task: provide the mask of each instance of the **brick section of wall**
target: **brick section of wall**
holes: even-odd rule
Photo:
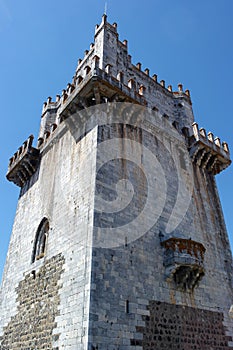
[[[24,279],[18,284],[17,291],[18,296],[17,300],[18,304],[18,312],[4,329],[4,333],[0,340],[1,342],[0,349],[3,350],[25,349],[29,350],[42,349],[53,349],[52,342],[57,340],[59,338],[59,334],[53,335],[53,330],[56,326],[55,318],[59,313],[58,307],[60,303],[59,291],[60,287],[58,283],[63,271],[63,265],[65,261],[64,257],[60,253],[50,259],[36,272],[26,275]]]
[[[142,346],[144,350],[155,349],[179,350],[199,350],[197,349],[208,350],[212,349],[221,350],[233,349],[228,346],[228,342],[232,341],[232,337],[225,334],[225,329],[223,323],[224,318],[223,313],[200,309],[196,309],[191,307],[170,304],[157,301],[150,301],[148,308],[150,312],[150,316],[144,316],[146,327],[137,327],[137,331],[143,333],[143,340],[139,340],[131,339],[131,345],[138,346]]]

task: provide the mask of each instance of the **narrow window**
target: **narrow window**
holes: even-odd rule
[[[176,121],[175,121],[171,124],[175,127],[174,128],[178,130],[179,128],[179,123]]]
[[[83,80],[83,77],[79,75],[78,77],[77,75],[76,84],[80,84]]]
[[[189,129],[187,127],[183,127],[182,129],[182,133],[187,139],[189,136]]]
[[[142,97],[144,94],[146,89],[145,86],[141,85],[139,88],[139,93]]]
[[[31,273],[32,278],[35,279],[36,277],[36,273],[34,269]]]
[[[47,239],[49,228],[49,223],[47,218],[43,218],[38,228],[35,239],[34,244],[32,256],[32,263],[40,259],[45,256],[45,251]]]
[[[135,89],[136,84],[135,83],[134,79],[130,79],[128,82],[128,87],[131,89]]]
[[[124,74],[121,72],[119,72],[117,76],[117,80],[121,82],[122,83],[124,83]]]
[[[126,300],[125,309],[125,311],[128,315],[129,313],[129,300]]]
[[[88,74],[91,70],[90,66],[86,66],[85,68],[86,74],[87,76]]]

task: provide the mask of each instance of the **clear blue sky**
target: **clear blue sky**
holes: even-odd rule
[[[7,0],[0,0],[0,41],[1,45],[0,64],[1,135],[0,140],[1,161],[0,166],[0,279],[4,263],[14,218],[19,190],[13,183],[6,182],[5,176],[9,159],[27,137],[33,133],[37,139],[42,105],[49,95],[55,97],[71,80],[76,68],[76,63],[93,40],[95,23],[100,23],[105,5],[105,0],[65,1],[58,0],[40,1],[23,0],[19,1]],[[233,154],[233,112],[232,108],[233,60],[233,0],[197,0],[193,1],[181,0],[127,0],[108,0],[108,21],[117,22],[121,40],[128,39],[129,49],[133,63],[142,62],[144,68],[148,67],[152,73],[158,74],[158,80],[163,79],[174,88],[181,82],[186,90],[190,88],[195,118],[199,125],[228,142]],[[230,238],[233,247],[233,216],[231,211],[233,194],[232,184],[233,176],[233,166],[216,176]]]

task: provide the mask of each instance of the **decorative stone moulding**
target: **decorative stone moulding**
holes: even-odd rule
[[[219,173],[226,168],[231,164],[230,155],[228,146],[226,142],[221,143],[218,137],[214,138],[213,134],[209,131],[208,136],[204,128],[199,129],[197,123],[193,123],[193,136],[190,137],[189,144],[189,150],[192,161],[202,168],[215,175]]]
[[[201,243],[194,241],[190,239],[176,238],[174,237],[160,243],[164,249],[164,259],[165,273],[167,278],[175,283],[177,289],[184,291],[188,291],[193,290],[204,275],[204,261],[205,247]]]
[[[39,150],[31,146],[34,138],[32,134],[23,144],[9,161],[8,171],[6,176],[9,181],[11,181],[20,187],[23,187],[24,185],[36,171],[39,163]]]

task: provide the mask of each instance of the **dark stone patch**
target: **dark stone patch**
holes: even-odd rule
[[[224,317],[223,313],[210,311],[201,309],[196,309],[191,307],[176,305],[155,301],[151,301],[149,304],[150,316],[143,317],[147,327],[137,327],[137,332],[143,333],[143,340],[139,341],[131,338],[131,345],[138,345],[143,347],[143,350],[159,349],[168,350],[215,350],[228,350],[233,348],[228,345],[228,342],[233,340],[231,336],[226,336],[223,321]]]
[[[16,290],[18,295],[17,300],[19,304],[17,314],[13,317],[9,323],[4,329],[4,333],[0,340],[0,349],[3,350],[24,349],[31,350],[52,349],[52,342],[59,339],[59,334],[53,335],[53,329],[56,327],[55,318],[59,313],[58,306],[60,303],[58,280],[59,282],[63,269],[63,265],[65,261],[64,257],[60,253],[45,262],[45,264],[39,269],[37,273],[28,274],[19,284]]]

